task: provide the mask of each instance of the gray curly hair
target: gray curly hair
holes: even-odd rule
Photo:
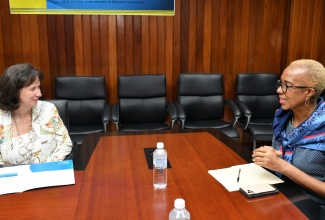
[[[325,88],[325,70],[324,66],[320,63],[314,60],[308,59],[302,59],[294,61],[289,65],[291,65],[307,70],[305,71],[307,82],[309,85],[315,89],[315,94],[312,99],[311,101],[316,101],[319,96]]]

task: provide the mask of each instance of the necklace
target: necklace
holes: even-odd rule
[[[12,118],[16,129],[17,135],[17,137],[20,136],[20,135],[16,121],[16,117],[14,113],[12,113]],[[30,123],[30,126],[28,131],[30,131],[32,127],[32,123]],[[30,122],[32,122],[32,117],[31,115],[31,119]],[[31,113],[32,114],[32,110]]]
[[[17,134],[17,137],[20,136],[20,135],[16,121],[15,116],[13,113],[12,116],[15,126]]]
[[[12,116],[13,122],[16,128],[17,135],[18,149],[18,153],[19,153],[21,157],[17,159],[16,160],[17,164],[21,164],[26,163],[28,164],[32,162],[34,157],[33,155],[34,143],[36,139],[35,140],[35,135],[32,128],[32,117],[31,115],[31,123],[28,132],[28,136],[29,140],[27,142],[25,139],[25,142],[23,138],[20,134],[19,131],[15,117],[15,116],[12,112]],[[11,149],[13,150],[13,145],[12,143]]]

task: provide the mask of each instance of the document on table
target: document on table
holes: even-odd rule
[[[247,164],[239,165],[226,168],[213,170],[209,170],[208,173],[214,177],[218,181],[229,191],[237,191],[242,186],[246,186],[265,183],[272,184],[283,183],[284,181],[275,175],[265,169],[264,168],[253,163],[249,163]],[[240,172],[239,181],[237,182],[238,175]]]
[[[0,195],[12,193],[17,193],[32,189],[45,187],[65,185],[75,184],[75,180],[74,173],[73,164],[72,160],[67,160],[63,161],[51,162],[44,163],[6,167],[0,168]]]

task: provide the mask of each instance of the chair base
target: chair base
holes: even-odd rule
[[[156,130],[163,130],[170,129],[170,128],[167,124],[161,123],[149,123],[145,124],[122,124],[122,125],[119,129],[119,131],[139,131]]]
[[[231,126],[223,127],[216,127],[210,126],[212,127],[200,126],[190,126],[187,124],[185,124],[184,128],[187,129],[197,129],[212,128],[217,129],[228,136],[237,141],[241,138],[240,137],[237,131],[237,129]]]
[[[87,134],[69,134],[70,137],[72,141],[76,142],[78,146],[78,147],[82,145],[84,139],[86,138]]]
[[[246,132],[250,135],[251,135],[254,141],[253,146],[253,150],[256,149],[257,142],[263,141],[272,142],[273,134],[273,126],[271,125],[259,125],[251,124],[253,125],[249,125],[247,129],[244,131]]]

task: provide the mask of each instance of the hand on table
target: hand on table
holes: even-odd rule
[[[286,162],[282,159],[280,157],[282,153],[283,152],[277,151],[272,147],[270,146],[262,146],[262,147],[255,149],[252,156],[253,157],[252,161],[256,164],[267,168],[272,170],[275,171],[281,172],[281,168],[283,168],[283,163]]]

